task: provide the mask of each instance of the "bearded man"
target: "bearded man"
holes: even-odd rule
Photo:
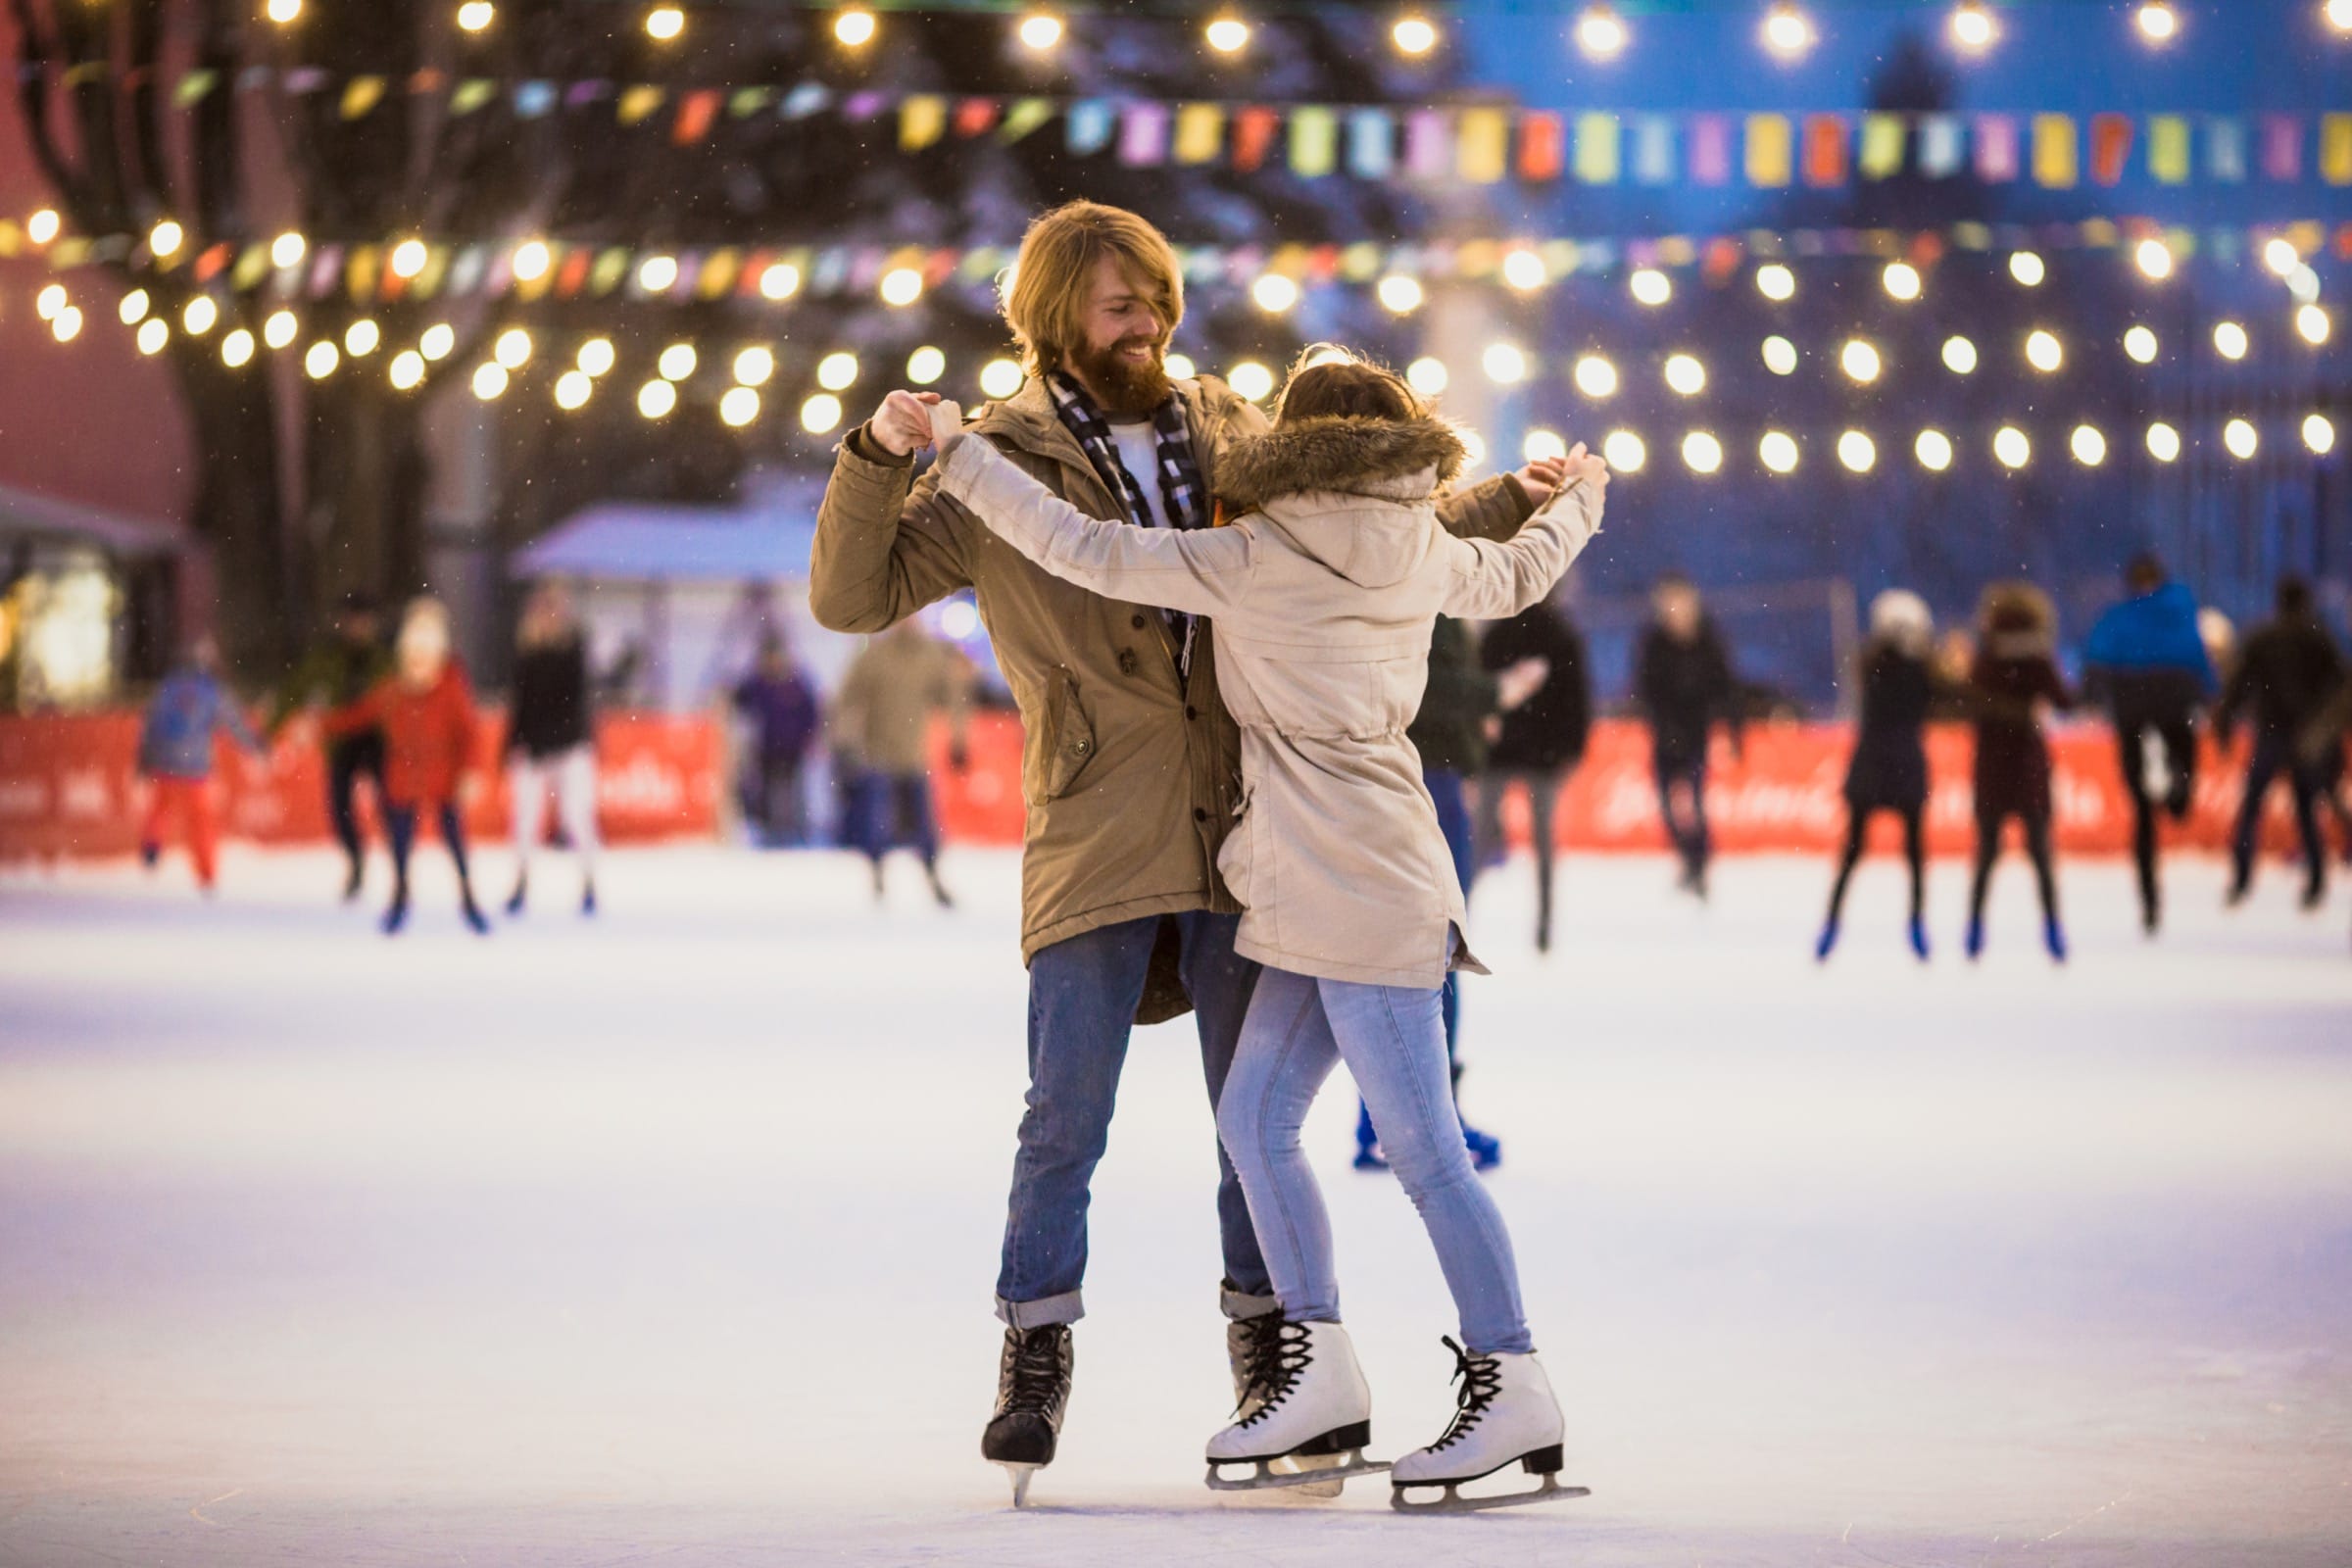
[[[1029,970],[1027,1110],[1021,1119],[996,1299],[1004,1332],[998,1401],[983,1437],[983,1456],[1009,1469],[1018,1503],[1033,1470],[1053,1460],[1072,1378],[1071,1325],[1082,1316],[1090,1179],[1102,1155],[1132,1026],[1195,1012],[1211,1113],[1223,1087],[1257,973],[1232,951],[1241,906],[1217,878],[1216,856],[1240,801],[1239,735],[1219,696],[1211,627],[1203,620],[1102,598],[1045,573],[915,471],[913,453],[930,442],[929,395],[897,390],[842,443],[818,517],[809,587],[813,614],[832,630],[873,634],[956,591],[971,588],[1025,726],[1022,952]],[[1027,374],[1014,397],[981,407],[970,427],[1068,502],[1099,518],[1172,529],[1209,526],[1220,459],[1230,441],[1267,429],[1264,413],[1211,376],[1171,381],[1163,358],[1184,312],[1179,263],[1163,234],[1133,213],[1081,200],[1042,215],[1025,234],[1004,308]],[[1259,1336],[1280,1316],[1234,1169],[1220,1147],[1217,1201],[1224,1268],[1221,1298],[1238,1395],[1244,1393]],[[1463,489],[1440,508],[1447,528],[1464,535],[1509,537],[1563,477],[1555,460]]]

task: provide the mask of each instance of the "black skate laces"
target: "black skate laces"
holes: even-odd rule
[[[1269,1313],[1251,1322],[1250,1366],[1242,1403],[1246,1405],[1251,1394],[1259,1396],[1261,1403],[1239,1423],[1246,1429],[1268,1416],[1293,1388],[1313,1357],[1307,1324],[1286,1320],[1277,1313]]]
[[[1500,1363],[1494,1356],[1473,1355],[1449,1337],[1444,1337],[1441,1342],[1455,1352],[1456,1360],[1454,1377],[1461,1385],[1457,1393],[1457,1410],[1453,1421],[1444,1436],[1432,1446],[1432,1451],[1442,1450],[1468,1437],[1500,1392]]]
[[[1050,1330],[1023,1333],[1014,1352],[1010,1395],[1006,1402],[1006,1410],[1049,1414],[1060,1392],[1062,1336]]]

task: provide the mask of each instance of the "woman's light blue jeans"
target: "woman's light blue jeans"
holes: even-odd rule
[[[1317,979],[1268,967],[1259,976],[1218,1109],[1219,1132],[1241,1181],[1269,1275],[1288,1319],[1338,1322],[1338,1290],[1328,1213],[1301,1146],[1300,1129],[1317,1092],[1336,1064],[1345,1060],[1370,1111],[1384,1152],[1424,1221],[1457,1308],[1463,1344],[1480,1353],[1531,1350],[1512,1248],[1500,1213],[1474,1173],[1451,1095],[1439,991]]]

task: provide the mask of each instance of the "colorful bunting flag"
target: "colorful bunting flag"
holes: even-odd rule
[[[1975,166],[1979,179],[1988,183],[2014,182],[2020,172],[2020,154],[2018,124],[2011,116],[1987,114],[1975,117]]]
[[[1817,187],[1837,186],[1847,182],[1848,134],[1845,117],[1834,114],[1813,114],[1805,117],[1803,123],[1804,155],[1804,177],[1808,184]]]
[[[497,83],[490,79],[477,77],[461,80],[453,93],[450,102],[450,111],[453,116],[461,117],[472,114],[490,102],[497,94]]]
[[[1481,184],[1499,182],[1507,172],[1509,124],[1507,113],[1499,109],[1482,108],[1461,111],[1457,123],[1457,174],[1467,182]]]
[[[2337,113],[2324,116],[2321,122],[2319,167],[2322,178],[2331,186],[2352,185],[2352,114]]]
[[[1600,112],[1590,112],[1578,115],[1576,125],[1575,166],[1578,182],[1592,185],[1606,185],[1618,182],[1621,171],[1620,122],[1616,115]]]
[[[2073,188],[2079,181],[2079,149],[2076,125],[2072,117],[2064,114],[2041,114],[2034,117],[2032,124],[2034,172],[2035,183],[2045,188],[2060,189]]]
[[[1036,97],[1027,97],[1013,100],[997,131],[999,141],[1009,144],[1021,140],[1051,121],[1054,113],[1054,106],[1052,100]]]
[[[947,122],[947,101],[939,95],[922,94],[907,97],[901,105],[898,139],[901,150],[908,152],[920,151],[938,142],[945,133]]]
[[[1191,103],[1183,106],[1177,113],[1174,137],[1174,159],[1180,165],[1195,166],[1212,163],[1221,153],[1224,130],[1224,109],[1216,103]]]
[[[972,139],[986,134],[996,126],[1001,111],[1001,102],[996,99],[976,96],[963,98],[956,104],[952,122],[954,133],[960,139]]]
[[[1858,166],[1863,176],[1870,180],[1883,180],[1899,173],[1903,165],[1908,129],[1903,118],[1894,114],[1874,113],[1863,116]]]
[[[1281,126],[1280,111],[1264,106],[1248,106],[1236,112],[1233,128],[1233,167],[1237,172],[1250,172],[1263,167],[1272,150],[1274,139]]]
[[[1407,173],[1417,179],[1433,181],[1447,177],[1452,166],[1450,122],[1448,115],[1442,109],[1422,109],[1409,114],[1406,121],[1406,148],[1405,165]]]
[[[2133,122],[2130,116],[2107,113],[2092,117],[2090,131],[2092,181],[2103,186],[2112,186],[2120,182],[2127,169],[2133,136]]]
[[[2151,118],[2149,123],[2149,171],[2155,181],[2166,184],[2181,184],[2189,178],[2191,154],[2189,125],[2184,116],[2159,115]]]
[[[1690,125],[1690,175],[1693,183],[1703,186],[1719,186],[1727,184],[1731,177],[1731,123],[1727,117],[1714,114],[1702,114],[1693,117]]]
[[[1065,129],[1067,150],[1073,155],[1082,157],[1097,154],[1107,146],[1116,124],[1116,113],[1113,105],[1103,100],[1088,100],[1072,105],[1068,112]]]
[[[358,120],[370,112],[383,97],[387,85],[385,76],[369,74],[351,77],[346,85],[339,104],[340,117],[346,121]]]
[[[1348,116],[1348,162],[1349,172],[1358,178],[1379,179],[1388,177],[1394,170],[1396,122],[1388,110],[1365,108],[1352,111]]]
[[[194,106],[210,93],[219,80],[219,72],[207,69],[198,69],[183,74],[175,85],[173,96],[174,106],[183,110]]]
[[[675,145],[691,145],[707,137],[721,106],[722,94],[718,88],[691,90],[681,98],[676,118],[672,129],[672,140]]]
[[[1759,188],[1779,188],[1789,184],[1792,171],[1792,131],[1788,117],[1776,114],[1755,114],[1745,118],[1744,170],[1748,183]]]
[[[1923,176],[1933,179],[1948,178],[1960,172],[1966,161],[1966,137],[1964,123],[1956,115],[1935,114],[1922,117],[1919,125],[1919,168]]]
[[[1635,182],[1645,185],[1667,185],[1674,180],[1676,170],[1675,121],[1666,115],[1648,114],[1636,117],[1633,127],[1632,173]]]
[[[2209,177],[2219,182],[2239,183],[2245,180],[2247,173],[2246,126],[2243,120],[2237,117],[2214,116],[2206,120],[2207,166]]]
[[[2302,122],[2299,117],[2285,114],[2269,114],[2262,117],[2262,149],[2261,160],[2264,176],[2272,181],[2293,181],[2301,178],[2303,142]]]
[[[1517,171],[1521,180],[1545,181],[1558,178],[1563,169],[1565,154],[1565,123],[1561,114],[1536,111],[1523,117],[1520,129]]]
[[[1170,119],[1166,105],[1151,102],[1135,102],[1127,105],[1122,116],[1118,158],[1121,163],[1131,167],[1153,167],[1166,162]]]

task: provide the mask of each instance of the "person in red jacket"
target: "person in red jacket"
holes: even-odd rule
[[[471,888],[460,805],[474,747],[475,717],[468,683],[451,652],[448,612],[438,601],[421,597],[409,606],[396,644],[394,672],[353,703],[327,714],[324,727],[330,736],[379,727],[385,738],[384,791],[386,827],[395,868],[394,898],[381,922],[387,936],[403,929],[409,909],[409,863],[420,813],[432,809],[458,873],[465,920],[479,935],[489,931]]]

